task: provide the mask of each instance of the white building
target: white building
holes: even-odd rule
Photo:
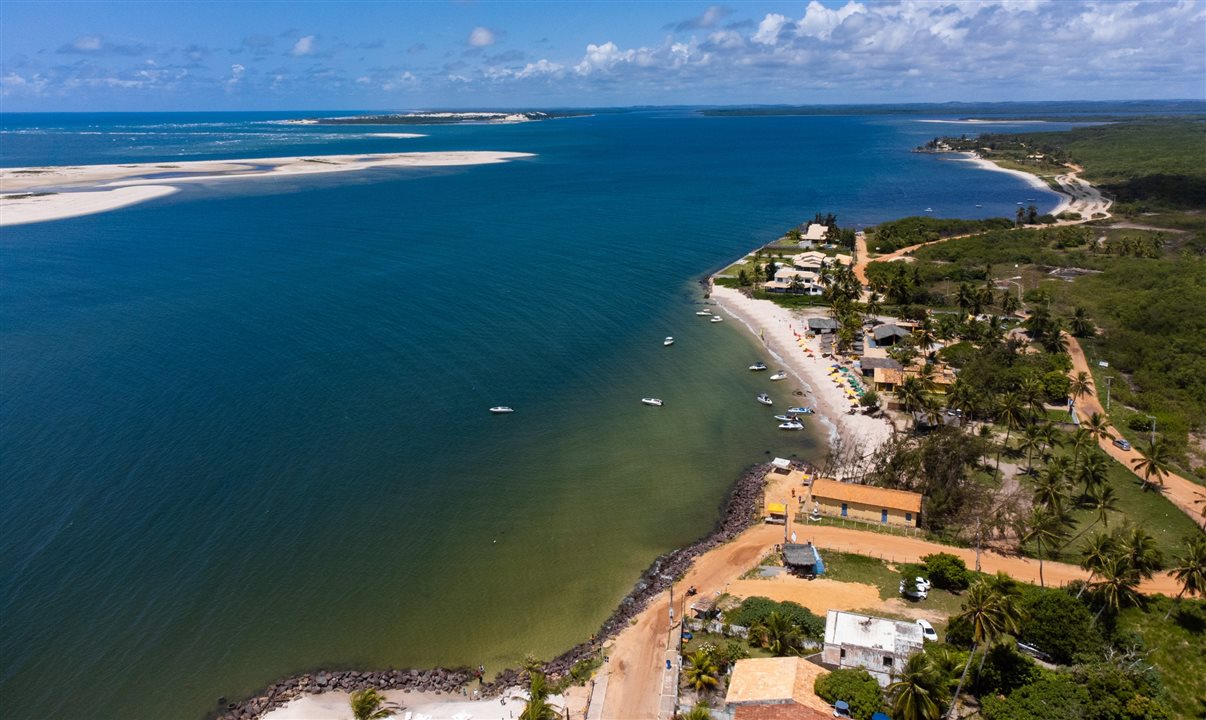
[[[895,620],[839,611],[829,610],[827,616],[824,643],[821,659],[824,664],[841,668],[864,668],[882,685],[886,687],[912,654],[921,651],[923,644],[921,628],[914,622]]]

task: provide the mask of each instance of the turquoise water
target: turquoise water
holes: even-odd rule
[[[412,141],[371,136],[400,128],[326,128],[271,125],[269,115],[1,116],[5,166],[454,149],[524,150],[537,157],[500,165],[434,170],[376,170],[330,177],[192,185],[170,198],[102,215],[3,229],[0,244],[0,709],[5,717],[192,718],[284,675],[317,667],[485,663],[491,673],[529,653],[549,658],[593,632],[654,556],[706,534],[740,469],[775,454],[818,457],[824,432],[781,433],[753,396],[769,388],[781,409],[793,397],[744,368],[760,354],[737,323],[710,324],[695,317],[699,277],[820,210],[857,225],[932,209],[945,216],[1009,215],[1035,192],[1013,177],[907,151],[934,133],[934,126],[894,117],[703,118],[687,112],[650,111],[507,126],[434,127]],[[514,416],[489,416],[495,404],[513,405]],[[649,394],[667,400],[660,410],[639,404]]]

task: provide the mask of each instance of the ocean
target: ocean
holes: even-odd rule
[[[805,433],[782,433],[753,396],[769,389],[779,410],[799,399],[745,367],[764,356],[748,330],[697,318],[700,278],[821,211],[855,228],[925,210],[947,217],[1011,216],[1020,200],[1051,209],[1057,198],[1012,176],[909,150],[938,133],[962,130],[901,116],[715,117],[670,109],[610,113],[524,124],[421,127],[304,126],[275,123],[307,113],[1,115],[0,164],[7,167],[465,149],[521,151],[536,157],[497,165],[434,169],[385,169],[300,178],[192,184],[168,198],[99,215],[0,229],[0,710],[6,718],[196,718],[285,675],[313,669],[485,664],[488,675],[531,655],[548,659],[593,633],[655,556],[707,534],[741,469],[774,456],[821,459],[827,431],[815,421]],[[423,139],[382,137],[391,132],[425,132]],[[506,417],[486,412],[501,403],[517,409]],[[640,404],[645,395],[665,399],[662,409]]]

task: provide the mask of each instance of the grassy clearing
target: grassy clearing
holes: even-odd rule
[[[1164,616],[1173,601],[1165,598],[1155,598],[1148,602],[1146,608],[1132,608],[1121,613],[1118,622],[1120,630],[1133,633],[1140,637],[1147,650],[1146,660],[1150,662],[1160,671],[1163,682],[1169,693],[1169,701],[1178,717],[1206,717],[1206,601],[1183,601],[1167,620]]]

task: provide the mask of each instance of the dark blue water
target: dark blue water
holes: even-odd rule
[[[737,327],[698,322],[696,279],[817,212],[836,212],[842,224],[861,225],[933,208],[936,216],[1007,216],[1034,191],[1014,177],[907,151],[934,134],[934,126],[894,117],[703,118],[688,113],[644,112],[501,126],[338,128],[271,124],[283,114],[0,116],[0,165],[20,166],[461,149],[524,151],[536,157],[499,165],[433,170],[374,170],[332,176],[190,185],[169,198],[105,214],[0,230],[0,711],[5,717],[190,718],[288,673],[323,666],[394,666],[485,662],[492,672],[530,653],[549,658],[594,630],[654,556],[706,533],[740,469],[771,454],[818,457],[825,433],[781,434],[752,398],[766,383],[744,370],[758,350]],[[425,139],[382,138],[375,133],[414,131]],[[510,417],[485,413],[495,403],[517,407]],[[668,401],[660,410],[638,403],[649,394]]]

